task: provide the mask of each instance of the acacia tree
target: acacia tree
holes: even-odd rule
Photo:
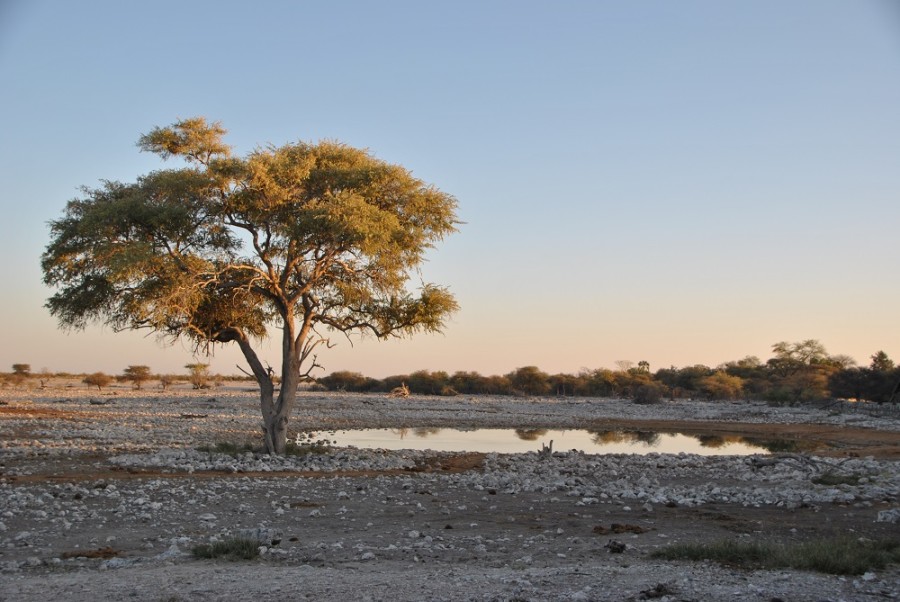
[[[12,379],[14,383],[19,384],[31,377],[31,368],[30,364],[17,363],[12,365],[13,372]]]
[[[124,380],[131,381],[138,390],[142,389],[142,384],[151,378],[151,372],[149,367],[144,365],[132,365],[123,370],[123,375]]]
[[[45,283],[58,288],[46,305],[64,328],[83,328],[95,320],[117,329],[150,329],[170,340],[186,337],[200,348],[236,342],[259,385],[265,444],[269,452],[282,455],[298,386],[318,366],[314,352],[334,334],[370,334],[380,339],[423,331],[440,332],[447,317],[458,308],[455,299],[445,288],[424,282],[416,295],[408,291],[408,282],[424,260],[424,251],[456,229],[455,199],[416,178],[404,168],[381,161],[364,151],[335,142],[300,143],[259,148],[242,158],[232,156],[220,124],[193,117],[142,135],[137,146],[165,158],[184,158],[185,168],[155,171],[129,184],[108,182],[69,202],[61,219],[51,222],[51,240],[41,259]],[[253,346],[267,336],[269,327],[281,329],[282,346],[281,389],[274,395],[274,371],[264,366]]]
[[[193,363],[185,365],[185,367],[189,373],[189,381],[192,385],[194,389],[199,389],[208,388],[209,372],[209,364],[201,363]]]
[[[102,387],[106,386],[112,382],[112,377],[102,372],[96,372],[85,377],[82,382],[90,386],[98,386],[98,391],[102,391]]]

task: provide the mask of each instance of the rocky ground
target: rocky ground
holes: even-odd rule
[[[647,407],[620,400],[522,399],[474,397],[389,399],[380,395],[303,393],[292,424],[301,431],[375,427],[436,427],[585,428],[600,432],[637,428],[721,436],[764,435],[797,444],[790,453],[748,456],[589,454],[574,452],[511,454],[448,453],[334,448],[323,453],[277,459],[250,452],[227,454],[197,450],[221,442],[255,442],[259,437],[258,410],[252,389],[235,387],[203,391],[96,391],[58,384],[45,389],[8,389],[0,392],[0,600],[43,600],[64,595],[68,600],[125,599],[157,601],[276,599],[413,600],[876,600],[900,597],[900,566],[848,577],[784,570],[745,570],[713,564],[654,560],[649,553],[673,543],[732,539],[786,543],[831,536],[876,537],[900,533],[900,421],[895,413],[842,408],[774,408],[761,403],[670,402]],[[192,547],[236,536],[256,539],[263,555],[251,561],[199,560],[191,554]],[[841,484],[815,484],[824,475],[847,475]]]

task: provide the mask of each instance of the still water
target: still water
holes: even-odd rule
[[[537,451],[552,441],[554,451],[577,450],[593,454],[607,454],[688,453],[704,455],[745,455],[784,451],[790,448],[790,444],[782,441],[762,441],[733,436],[725,437],[659,433],[647,431],[605,431],[534,429],[480,429],[466,430],[430,428],[412,428],[408,429],[369,429],[305,432],[296,438],[298,443],[330,443],[341,447],[350,446],[367,449],[404,449],[467,452],[521,453]]]

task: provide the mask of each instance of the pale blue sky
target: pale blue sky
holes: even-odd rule
[[[174,372],[193,359],[188,349],[98,327],[74,334],[60,333],[42,305],[50,292],[40,282],[39,257],[48,240],[47,221],[56,218],[81,185],[95,186],[103,179],[129,181],[164,164],[134,147],[139,134],[195,114],[222,121],[239,154],[260,144],[329,138],[366,148],[457,197],[463,228],[432,253],[423,277],[451,287],[462,306],[443,334],[396,342],[345,342],[319,356],[328,371],[350,369],[378,377],[421,369],[502,373],[527,364],[555,373],[614,365],[616,360],[648,360],[653,368],[718,363],[752,354],[767,359],[773,342],[814,338],[864,364],[880,348],[900,361],[900,3],[883,0],[532,2],[515,1],[381,2],[84,1],[2,0],[0,4],[0,193],[5,217],[0,235],[3,331],[0,371],[19,361],[50,370],[119,372],[131,363]],[[213,369],[233,374],[240,354],[217,350]],[[262,351],[277,366],[277,344]]]

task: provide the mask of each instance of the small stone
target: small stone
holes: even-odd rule
[[[18,572],[20,569],[18,562],[14,560],[11,560],[0,563],[0,571],[5,572]]]
[[[626,549],[627,545],[622,542],[617,540],[610,540],[604,547],[611,553],[618,554],[623,553]]]

